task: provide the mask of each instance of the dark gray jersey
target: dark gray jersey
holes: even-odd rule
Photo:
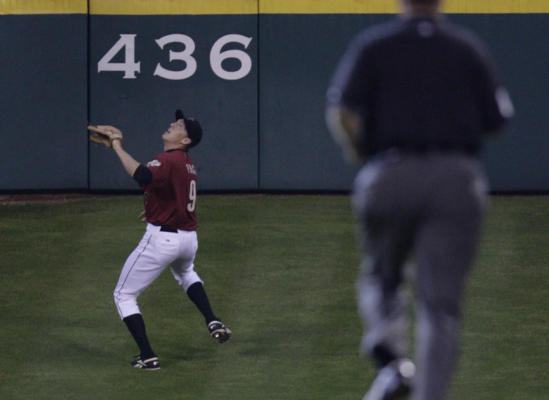
[[[341,105],[360,113],[364,122],[364,130],[361,144],[363,154],[370,155],[392,148],[412,151],[457,150],[472,154],[478,153],[482,134],[499,129],[514,110],[508,96],[498,80],[490,57],[481,42],[472,34],[445,21],[442,17],[434,18],[399,18],[389,23],[366,30],[354,40],[337,69],[328,92],[328,103]]]

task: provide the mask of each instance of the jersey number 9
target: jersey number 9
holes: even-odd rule
[[[187,204],[187,211],[190,212],[194,212],[196,208],[196,196],[197,192],[196,187],[196,181],[194,180],[190,180],[189,189],[189,201]]]

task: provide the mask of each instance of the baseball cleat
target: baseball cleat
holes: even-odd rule
[[[415,365],[409,359],[399,359],[390,363],[381,369],[372,384],[369,390],[363,398],[363,400],[391,400],[402,399],[409,395],[411,390],[412,380],[415,374]]]
[[[208,329],[211,337],[215,339],[219,343],[223,343],[230,339],[232,335],[232,331],[227,327],[220,321],[215,320],[208,323]]]
[[[152,357],[144,360],[140,357],[142,356],[137,356],[136,360],[132,361],[131,364],[134,367],[139,369],[151,371],[160,369],[160,365],[159,361],[157,357]]]

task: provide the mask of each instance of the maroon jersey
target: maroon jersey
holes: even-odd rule
[[[197,177],[195,167],[190,156],[184,150],[170,150],[159,154],[151,161],[147,163],[146,167],[152,174],[152,182],[141,186],[145,193],[145,213],[147,222],[156,225],[162,225],[188,231],[197,230],[196,211]]]

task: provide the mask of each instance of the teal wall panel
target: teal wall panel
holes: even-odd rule
[[[46,16],[24,15],[0,15],[0,139],[0,190],[42,189],[67,189],[87,187],[87,145],[82,127],[86,120],[87,100],[87,19],[86,15],[50,15]]]
[[[257,16],[183,16],[109,16],[91,15],[90,20],[90,120],[97,124],[111,124],[119,127],[125,134],[125,147],[139,162],[147,162],[162,150],[161,135],[173,120],[175,108],[182,108],[185,113],[196,117],[202,124],[204,131],[203,141],[190,151],[198,169],[200,190],[257,189],[258,136],[257,117]],[[117,156],[93,145],[90,154],[90,189],[133,189],[137,187],[120,166]],[[136,77],[124,79],[125,71],[100,71],[99,61],[121,39],[121,35],[136,35],[130,42],[134,45],[134,61],[140,63],[138,73],[132,74]],[[240,79],[221,78],[213,69],[210,55],[216,42],[227,35],[236,35],[247,38],[243,43],[231,42],[221,47],[220,52],[236,51],[236,58],[232,55],[221,64],[221,68],[229,72],[243,71]],[[177,76],[167,79],[168,74],[154,75],[158,65],[167,70],[187,72],[188,77]],[[131,59],[125,57],[126,46],[112,58],[111,63],[124,63]],[[182,42],[163,43],[174,38]],[[176,37],[168,35],[185,35]]]
[[[349,190],[357,167],[346,163],[327,131],[324,118],[325,93],[335,66],[345,50],[348,42],[364,25],[384,21],[387,16],[336,15],[260,15],[260,184],[263,189],[278,190]]]
[[[486,142],[485,151],[482,158],[490,180],[492,191],[549,191],[549,158],[545,156],[545,149],[549,148],[549,136],[546,131],[549,126],[549,114],[547,110],[549,106],[549,48],[545,39],[549,33],[549,14],[530,14],[503,15],[454,15],[451,20],[467,25],[476,31],[488,44],[496,61],[504,81],[511,94],[517,113],[503,136],[493,138]]]
[[[343,161],[342,155],[330,138],[323,119],[324,95],[333,70],[351,38],[367,26],[392,19],[394,15],[262,15],[260,22],[260,134],[260,180],[262,189],[287,189],[330,190],[349,189],[356,169]],[[549,72],[549,49],[544,38],[549,34],[549,14],[544,14],[456,14],[445,17],[451,21],[473,29],[487,44],[499,66],[501,77],[510,91],[518,113],[503,136],[487,141],[482,158],[494,191],[549,191],[549,160],[542,151],[549,146],[549,136],[545,132],[549,123],[549,115],[546,111],[549,105]]]
[[[56,15],[0,15],[0,106],[3,114],[0,120],[0,190],[53,189],[129,190],[138,188],[122,169],[114,153],[88,143],[85,121],[116,125],[125,132],[125,148],[140,161],[145,162],[162,150],[161,135],[172,120],[175,108],[181,108],[201,120],[205,131],[203,142],[191,152],[199,171],[199,189],[204,190],[349,190],[358,166],[347,164],[329,135],[324,122],[324,99],[329,80],[349,41],[364,27],[390,19],[393,15],[330,14],[166,15],[144,16],[60,14]],[[515,103],[517,114],[504,135],[487,142],[482,156],[493,190],[520,192],[549,191],[549,160],[543,153],[548,146],[549,106],[549,47],[545,42],[549,29],[549,14],[451,14],[447,19],[471,28],[488,44]],[[192,71],[185,79],[168,79],[155,73],[158,66],[175,71]],[[119,70],[132,56],[140,72],[107,71],[109,65]],[[210,56],[217,42],[228,35],[236,35],[217,50],[218,56]],[[112,57],[105,56],[123,36],[126,45],[112,51]],[[237,79],[227,79],[232,72],[243,71]],[[225,77],[219,77],[219,68],[225,71]],[[221,62],[223,54],[230,57]]]

